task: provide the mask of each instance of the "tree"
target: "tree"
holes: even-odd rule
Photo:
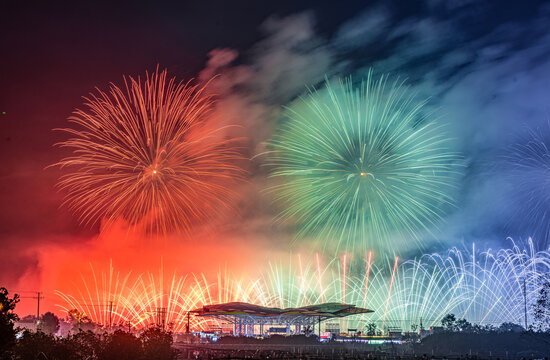
[[[377,326],[375,322],[369,322],[371,323],[367,324],[367,335],[372,336],[376,335]]]
[[[541,287],[535,303],[532,305],[534,316],[534,326],[537,330],[542,331],[546,331],[550,330],[550,279],[547,279]]]
[[[142,333],[139,337],[117,329],[113,334],[105,333],[101,335],[88,331],[82,331],[64,338],[59,338],[41,331],[37,332],[24,331],[21,336],[15,343],[14,350],[1,355],[0,359],[35,360],[39,359],[58,360],[176,360],[178,351],[172,347],[173,340],[171,332],[165,332],[158,328],[150,328]]]
[[[513,323],[509,322],[505,322],[501,324],[498,329],[499,332],[522,332],[526,330],[523,327],[523,326]]]
[[[14,328],[14,322],[18,320],[18,316],[14,312],[16,305],[19,301],[19,296],[17,293],[10,299],[7,288],[1,287],[0,290],[0,358],[7,358],[9,353],[13,348],[15,344],[15,338],[16,332]]]
[[[140,337],[143,344],[143,355],[145,359],[154,360],[167,360],[176,359],[177,355],[176,350],[172,348],[173,337],[171,332],[165,332],[157,327],[153,327],[146,330]]]
[[[15,350],[15,358],[19,360],[26,360],[47,359],[51,360],[55,359],[72,360],[77,358],[72,354],[71,350],[66,343],[53,337],[54,336],[41,332],[31,332],[26,329],[18,341]]]
[[[448,331],[455,331],[456,327],[456,316],[453,314],[448,314],[444,316],[441,321],[442,326]]]
[[[466,332],[471,332],[472,330],[472,324],[467,321],[467,320],[463,318],[456,320],[456,327],[459,331]]]
[[[446,331],[455,332],[459,331],[462,332],[473,332],[477,330],[479,331],[479,326],[473,327],[471,323],[466,320],[467,319],[461,318],[457,319],[454,314],[448,314],[442,318],[441,323],[443,327],[444,327]]]
[[[101,339],[101,336],[90,331],[81,331],[63,340],[68,342],[71,348],[73,353],[77,359],[86,360],[92,360],[99,359],[100,354],[102,353],[103,343]]]
[[[42,317],[41,322],[41,330],[45,333],[50,334],[54,334],[58,331],[60,326],[59,323],[59,318],[54,314],[50,312],[46,312]]]
[[[92,322],[92,320],[84,314],[80,312],[76,309],[73,309],[68,311],[69,322],[73,324],[71,331],[75,333],[82,331],[94,331],[96,327],[96,324]]]
[[[101,355],[99,358],[103,360],[131,360],[142,359],[142,344],[139,338],[137,338],[132,334],[119,330],[118,330],[104,337],[104,343]]]
[[[27,315],[19,319],[19,323],[35,324],[36,322],[36,316],[34,315]]]

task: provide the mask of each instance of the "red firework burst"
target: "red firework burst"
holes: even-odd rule
[[[238,164],[240,157],[235,139],[227,140],[220,138],[220,128],[211,129],[209,118],[215,100],[205,92],[205,86],[193,85],[168,79],[165,72],[156,71],[143,81],[125,77],[125,88],[120,88],[112,84],[108,93],[99,90],[85,99],[85,110],[77,109],[69,119],[76,127],[61,129],[72,137],[58,145],[72,150],[72,155],[55,164],[69,171],[59,179],[58,186],[67,193],[64,204],[79,217],[81,223],[92,224],[103,218],[109,222],[122,217],[131,224],[140,224],[149,232],[185,231],[197,222],[212,218],[232,205],[234,182],[242,178],[243,170]]]

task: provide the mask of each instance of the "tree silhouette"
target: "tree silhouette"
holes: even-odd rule
[[[152,360],[165,360],[176,359],[176,350],[172,348],[173,338],[171,332],[165,332],[155,326],[146,330],[140,337],[143,345],[143,355],[145,359]]]
[[[0,358],[4,358],[8,357],[7,353],[9,353],[13,348],[15,344],[15,336],[16,332],[14,328],[14,321],[18,321],[18,317],[14,312],[15,307],[19,300],[19,295],[15,294],[12,298],[9,297],[7,288],[1,287],[0,290]]]
[[[513,323],[509,322],[505,322],[501,324],[498,329],[499,332],[517,332],[517,333],[525,331],[525,329],[520,325]]]
[[[46,312],[42,317],[41,322],[41,330],[45,333],[50,334],[54,334],[58,331],[60,326],[59,323],[59,318],[54,314],[50,312]]]
[[[372,336],[376,335],[377,326],[375,322],[371,322],[367,324],[367,329],[366,333],[367,335]]]
[[[547,279],[541,288],[535,303],[533,304],[534,322],[534,326],[537,330],[542,331],[550,331],[550,279]]]
[[[95,331],[96,325],[89,317],[75,309],[70,309],[68,313],[69,320],[72,325],[71,333],[77,333],[81,331]]]
[[[142,359],[142,344],[139,338],[135,337],[134,335],[117,329],[114,333],[105,336],[102,352],[100,358],[102,360],[131,360]]]
[[[456,316],[453,314],[448,314],[444,316],[441,321],[442,326],[448,331],[455,331],[456,329]]]

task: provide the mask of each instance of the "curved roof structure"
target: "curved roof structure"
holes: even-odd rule
[[[355,305],[336,303],[327,303],[294,308],[284,308],[286,309],[266,307],[242,302],[232,302],[228,303],[212,305],[206,305],[200,308],[190,311],[198,316],[207,317],[213,317],[220,320],[226,321],[234,325],[233,335],[240,335],[245,334],[249,336],[254,334],[254,325],[260,325],[260,334],[263,334],[263,326],[270,324],[286,325],[286,330],[288,335],[290,325],[297,326],[299,334],[301,326],[310,326],[330,318],[339,318],[351,315],[374,312],[372,310],[356,307]]]
[[[374,312],[372,310],[356,307],[355,305],[336,303],[327,303],[294,308],[284,308],[286,309],[266,307],[242,302],[230,302],[230,303],[211,305],[207,305],[201,308],[190,311],[199,316],[247,315],[257,317],[299,316],[307,316],[327,318],[340,317],[357,314]]]

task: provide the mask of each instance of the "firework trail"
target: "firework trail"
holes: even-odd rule
[[[441,126],[437,125],[424,108],[425,103],[415,103],[414,98],[407,94],[402,82],[388,83],[386,76],[374,81],[370,71],[368,77],[358,88],[350,80],[342,81],[333,86],[327,81],[323,91],[314,91],[289,106],[283,113],[284,120],[270,143],[269,164],[273,170],[271,176],[279,182],[273,188],[274,195],[282,209],[280,219],[293,221],[298,227],[298,236],[313,236],[353,246],[362,245],[357,250],[374,249],[393,249],[414,239],[420,244],[418,232],[428,232],[436,226],[453,202],[452,194],[460,174],[459,156],[450,151],[450,142]]]
[[[351,304],[372,309],[375,313],[341,320],[342,323],[349,322],[351,327],[365,330],[367,324],[373,320],[379,328],[408,330],[419,326],[421,321],[424,327],[441,326],[441,320],[445,315],[452,313],[475,324],[497,326],[504,322],[523,324],[524,314],[523,284],[525,280],[529,308],[528,313],[529,322],[533,319],[531,308],[550,270],[550,251],[536,251],[530,239],[525,247],[512,243],[512,247],[481,252],[472,247],[470,251],[453,248],[443,254],[426,254],[414,259],[399,262],[382,256],[377,259],[373,252],[368,252],[362,260],[344,261],[344,257],[334,258],[324,265],[316,258],[302,266],[302,271],[286,264],[271,265],[260,281],[262,292],[272,294],[261,298],[265,300],[274,299],[261,305],[284,307],[298,307],[324,302],[338,302]]]
[[[155,314],[158,308],[166,309],[166,323],[176,332],[184,331],[189,310],[212,304],[240,301],[264,306],[284,308],[298,307],[328,302],[348,303],[374,310],[372,314],[356,316],[348,319],[334,320],[340,322],[335,327],[342,329],[355,328],[365,331],[369,322],[375,322],[380,330],[399,329],[406,331],[417,328],[422,323],[425,328],[441,325],[441,319],[450,312],[475,324],[497,326],[504,322],[523,324],[524,314],[523,285],[525,281],[528,304],[528,322],[533,320],[531,308],[550,269],[550,251],[535,251],[531,240],[525,248],[515,244],[510,248],[494,251],[478,252],[474,246],[470,252],[454,248],[443,254],[426,254],[408,261],[391,260],[384,256],[379,259],[370,251],[363,259],[332,258],[326,263],[319,257],[306,261],[301,257],[288,262],[270,263],[258,278],[239,279],[226,269],[219,271],[215,282],[203,275],[173,276],[164,280],[161,269],[158,275],[149,273],[136,275],[129,273],[123,277],[112,269],[102,273],[99,281],[93,268],[90,275],[82,277],[82,284],[74,296],[57,291],[61,301],[58,305],[62,311],[76,309],[98,323],[107,325],[108,307],[97,306],[112,301],[115,305],[114,324],[130,324],[138,329],[156,324]],[[229,328],[229,325],[215,320],[191,316],[191,329]]]
[[[545,132],[541,130],[529,130],[529,135],[520,142],[511,147],[511,153],[505,158],[508,171],[508,180],[513,184],[511,197],[515,211],[509,222],[509,230],[514,231],[520,231],[521,236],[532,236],[541,247],[548,249],[550,245],[550,148],[550,123]]]
[[[240,159],[234,140],[218,140],[220,128],[209,131],[205,127],[213,105],[213,98],[205,93],[205,87],[175,81],[166,77],[166,71],[148,74],[144,82],[140,79],[125,79],[125,88],[119,88],[112,84],[108,93],[99,90],[86,99],[85,110],[76,110],[69,120],[76,128],[60,129],[72,137],[58,145],[72,150],[72,156],[64,158],[55,165],[68,169],[68,173],[61,177],[58,185],[66,194],[64,205],[77,214],[82,224],[91,224],[105,218],[109,223],[121,217],[134,226],[139,223],[146,232],[161,232],[188,230],[195,223],[213,217],[230,206],[234,193],[230,186],[242,176],[242,169],[236,165],[236,160]]]
[[[90,319],[95,323],[105,327],[109,325],[137,330],[159,325],[159,310],[163,315],[162,323],[175,332],[186,332],[188,311],[209,304],[222,303],[234,301],[262,302],[261,298],[255,297],[259,292],[254,291],[255,282],[238,281],[227,273],[227,269],[219,272],[217,282],[208,282],[204,274],[180,276],[176,272],[165,278],[162,266],[157,274],[149,272],[135,274],[131,271],[125,274],[115,271],[111,263],[109,270],[98,273],[91,264],[88,276],[81,275],[81,283],[76,292],[71,294],[56,290],[55,293],[61,301],[57,306],[64,314],[76,310]],[[221,327],[220,323],[214,319],[200,318],[190,314],[190,324],[194,330],[205,330],[213,327]]]

